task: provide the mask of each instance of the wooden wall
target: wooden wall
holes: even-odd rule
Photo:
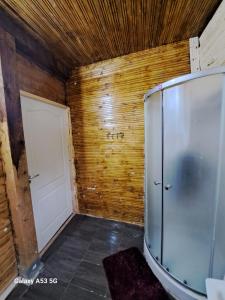
[[[2,65],[0,63],[0,292],[9,285],[12,279],[16,276],[18,271],[21,273],[25,272],[38,257],[37,250],[37,246],[33,215],[28,176],[25,146],[23,133],[19,91],[23,90],[38,96],[50,99],[59,103],[65,104],[65,83],[50,72],[43,69],[26,57],[17,52],[15,40],[12,35],[5,31],[0,26],[0,54]]]
[[[30,190],[28,179],[28,174],[25,145],[23,132],[20,99],[20,89],[36,95],[64,104],[65,102],[65,84],[63,79],[59,79],[49,66],[40,68],[32,59],[18,53],[16,42],[14,37],[0,26],[0,293],[8,286],[19,271],[20,274],[26,273],[27,270],[38,257],[37,246]],[[37,49],[37,57],[39,49]]]
[[[6,130],[6,115],[4,101],[4,91],[2,74],[1,67],[1,59],[0,62],[0,292],[12,281],[17,274],[17,266],[16,255],[14,243],[11,220],[10,216],[9,201],[7,193],[6,172],[4,161],[5,145],[6,139],[5,134]]]
[[[23,56],[17,54],[17,71],[20,89],[35,95],[63,104],[65,104],[65,87],[64,83],[55,77],[39,67]]]
[[[6,287],[9,282],[16,276],[17,272],[16,254],[15,251],[12,230],[12,225],[10,219],[9,204],[6,191],[6,183],[5,174],[2,161],[2,157],[0,153],[0,292],[5,287]]]
[[[141,224],[143,223],[143,187],[144,165],[144,114],[143,97],[149,88],[177,76],[185,74],[190,72],[189,59],[189,44],[187,40],[167,45],[100,62],[74,70],[67,86],[67,100],[71,110],[73,138],[75,150],[75,161],[78,190],[78,199],[80,212],[86,214]]]

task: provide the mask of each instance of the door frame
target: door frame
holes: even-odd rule
[[[72,133],[72,126],[70,114],[70,108],[67,106],[51,100],[30,93],[22,90],[20,90],[20,96],[28,97],[34,100],[58,107],[62,108],[63,109],[67,112],[68,122],[68,138],[67,136],[69,151],[69,172],[71,192],[72,209],[72,213],[69,217],[62,225],[49,241],[45,246],[39,253],[40,256],[42,256],[64,228],[69,222],[75,214],[79,212],[77,194],[76,175],[74,161],[74,151]]]

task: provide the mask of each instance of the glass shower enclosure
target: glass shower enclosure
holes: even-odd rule
[[[222,279],[225,274],[225,137],[225,68],[204,73],[187,75],[163,84],[148,92],[145,97],[145,242],[150,254],[166,273],[186,287],[205,295],[205,279],[210,277]]]

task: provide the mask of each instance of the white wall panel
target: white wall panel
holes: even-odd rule
[[[200,62],[200,66],[201,70],[208,69],[206,68],[216,67],[220,66],[225,65],[225,0],[223,0],[213,17],[210,21],[200,37],[200,46],[199,50]]]

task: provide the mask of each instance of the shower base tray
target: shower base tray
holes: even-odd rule
[[[159,280],[165,289],[174,299],[179,300],[206,300],[208,299],[204,296],[200,295],[189,289],[184,286],[170,276],[162,269],[151,255],[146,245],[145,240],[144,243],[144,255],[148,264],[150,267],[152,271]]]

